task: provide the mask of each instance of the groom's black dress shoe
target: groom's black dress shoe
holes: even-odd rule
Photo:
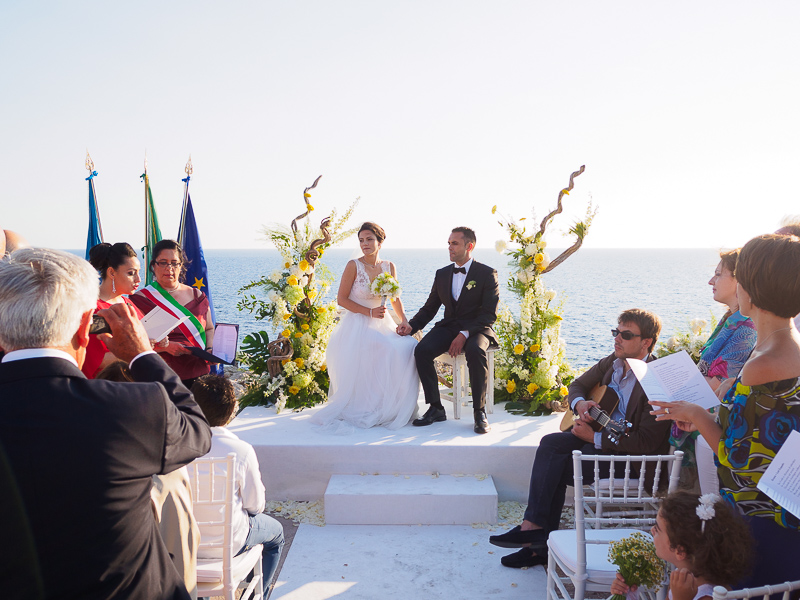
[[[425,426],[430,425],[435,422],[446,421],[446,416],[445,409],[441,406],[437,407],[431,405],[427,412],[421,417],[415,420],[411,423],[415,426]]]
[[[547,554],[534,554],[534,550],[530,548],[522,548],[519,551],[501,558],[501,564],[507,567],[514,568],[518,568],[531,567],[539,565],[547,565]]]
[[[484,409],[474,410],[474,432],[480,434],[484,434],[490,431],[490,427]]]
[[[491,544],[499,547],[508,548],[520,548],[529,545],[535,552],[537,548],[546,549],[548,535],[546,531],[542,529],[525,531],[522,531],[520,526],[516,526],[510,531],[500,535],[494,536],[490,536],[489,540]]]

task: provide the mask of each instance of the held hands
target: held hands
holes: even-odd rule
[[[698,586],[692,573],[687,568],[679,568],[672,572],[670,578],[670,590],[672,594],[672,600],[692,600],[696,595],[698,590]]]
[[[146,331],[137,316],[133,307],[125,303],[113,304],[108,308],[96,312],[105,319],[111,330],[111,334],[100,334],[98,337],[116,357],[128,363],[139,354],[151,350],[150,342]]]
[[[407,320],[405,320],[397,326],[396,331],[398,335],[402,336],[406,336],[411,334],[412,328]]]

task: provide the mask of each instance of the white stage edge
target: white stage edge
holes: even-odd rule
[[[559,431],[560,414],[535,418],[509,414],[501,403],[489,417],[491,431],[481,436],[473,432],[472,413],[467,406],[459,421],[452,418],[452,404],[444,402],[448,420],[425,427],[407,426],[395,431],[378,427],[365,430],[355,429],[350,435],[333,435],[316,432],[309,420],[318,408],[277,414],[273,408],[253,407],[245,409],[229,427],[235,434],[255,447],[269,500],[290,500],[315,501],[323,498],[331,474],[423,475],[435,473],[453,475],[492,475],[500,501],[527,502],[529,480],[535,452],[543,435]],[[420,396],[420,415],[427,408]]]

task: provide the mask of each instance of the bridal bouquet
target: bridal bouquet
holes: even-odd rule
[[[619,567],[619,571],[628,586],[642,586],[650,588],[656,588],[661,584],[665,573],[665,563],[657,556],[654,543],[642,533],[638,532],[618,541],[610,543],[608,558],[609,562]],[[625,600],[625,596],[613,595],[611,600]]]
[[[396,279],[388,272],[382,272],[371,283],[370,289],[373,294],[383,296],[382,306],[385,302],[387,297],[392,300],[399,298],[402,292],[402,289]]]

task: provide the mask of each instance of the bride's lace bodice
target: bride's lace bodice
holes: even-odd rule
[[[381,300],[380,296],[373,295],[370,289],[371,281],[364,265],[361,261],[356,259],[354,261],[356,265],[357,273],[350,292],[349,299],[363,306],[370,308],[375,308],[380,306]],[[390,272],[389,261],[381,261],[381,272]]]

